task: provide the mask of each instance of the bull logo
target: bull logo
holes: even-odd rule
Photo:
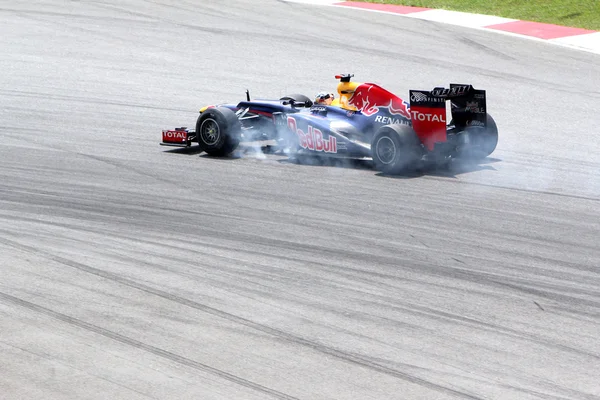
[[[367,116],[371,116],[379,112],[382,108],[388,110],[391,115],[400,115],[406,118],[410,118],[409,109],[409,104],[396,96],[377,86],[370,84],[362,84],[357,87],[352,96],[348,101],[348,104],[355,107]]]

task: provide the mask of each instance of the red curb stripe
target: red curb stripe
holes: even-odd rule
[[[510,32],[545,39],[552,39],[585,34],[594,33],[595,31],[579,28],[575,28],[527,21],[513,21],[515,22],[510,22],[486,26],[485,28]]]
[[[337,6],[343,6],[366,9],[373,10],[382,11],[399,14],[410,14],[412,13],[430,10],[429,8],[416,7],[396,5],[383,4],[375,3],[367,3],[356,1],[347,1],[343,2],[334,4]]]

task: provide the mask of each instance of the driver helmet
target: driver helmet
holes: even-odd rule
[[[332,93],[324,92],[320,92],[316,97],[314,102],[315,104],[326,105],[331,105],[331,104],[335,98],[334,94]]]

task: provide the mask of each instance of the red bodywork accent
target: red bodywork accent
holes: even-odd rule
[[[266,117],[273,118],[273,114],[270,112],[261,111],[257,110],[249,109],[249,112],[265,116]]]
[[[365,115],[370,116],[376,114],[380,108],[384,108],[388,110],[391,115],[400,115],[406,118],[410,118],[409,109],[408,104],[399,97],[377,85],[372,83],[364,83],[357,86],[352,96],[348,101],[348,104],[355,107]]]
[[[162,139],[163,143],[174,143],[179,144],[186,143],[187,141],[187,131],[183,130],[163,130],[162,133]]]
[[[248,112],[251,113],[256,114],[271,118],[272,119],[274,119],[273,114],[274,113],[270,112],[262,111],[250,108],[249,107]],[[232,111],[236,112],[240,110],[241,109],[237,107]]]
[[[421,106],[412,105],[411,107],[412,127],[423,144],[429,151],[433,150],[436,143],[446,142],[447,138],[446,115],[446,108],[438,107],[434,108]]]
[[[552,39],[578,35],[595,33],[595,31],[579,28],[575,28],[543,23],[524,21],[515,21],[504,23],[486,26],[487,29],[492,29],[515,33],[545,39]]]

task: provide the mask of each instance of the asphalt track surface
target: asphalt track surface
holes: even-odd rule
[[[600,138],[600,58],[594,55],[503,35],[361,11],[269,1],[16,1],[0,1],[0,399],[600,399],[600,241]],[[250,151],[229,159],[213,159],[192,151],[171,150],[158,145],[161,128],[194,124],[200,105],[241,100],[247,87],[256,98],[333,89],[338,72],[354,72],[358,81],[375,81],[400,94],[458,81],[487,89],[489,110],[498,122],[501,135],[497,152],[481,163],[396,178],[384,177],[367,164],[312,166]]]

